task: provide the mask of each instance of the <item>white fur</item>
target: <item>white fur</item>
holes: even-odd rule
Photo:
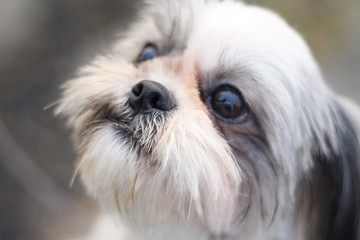
[[[324,132],[333,132],[332,107],[329,101],[334,94],[325,86],[320,72],[307,46],[300,36],[275,14],[267,10],[231,1],[165,1],[157,0],[147,6],[141,17],[116,45],[113,55],[98,58],[94,63],[82,70],[78,78],[71,80],[65,85],[64,96],[56,112],[66,117],[69,125],[72,129],[79,154],[78,170],[89,193],[101,203],[105,209],[133,232],[134,236],[126,239],[206,239],[226,233],[227,239],[270,239],[291,233],[294,229],[291,218],[295,189],[301,175],[311,169],[313,163],[309,151],[314,131],[320,143],[325,146]],[[118,111],[124,111],[128,94],[136,83],[148,79],[160,83],[173,93],[179,107],[166,120],[160,117],[148,124],[142,125],[146,120],[138,118],[133,121],[134,129],[143,135],[138,141],[142,152],[130,145],[114,130],[115,122],[101,122],[94,128],[88,128],[97,106],[106,101]],[[230,125],[215,119],[202,101],[199,90],[219,82],[231,84],[237,87],[243,94],[262,129],[257,129],[254,124]],[[263,131],[270,148],[273,163],[281,174],[275,181],[263,153],[251,153],[251,157],[257,159],[252,167],[243,157],[234,156],[233,150],[247,142],[237,138],[239,132],[247,132]],[[136,66],[132,63],[147,42],[152,42],[164,49],[172,40],[176,51],[158,59]],[[245,184],[251,177],[251,170],[254,166],[258,171],[258,181],[253,188]],[[270,215],[276,205],[280,208],[279,212],[264,222],[258,220],[264,210]],[[239,211],[250,201],[252,202],[245,220],[238,222]],[[214,79],[219,70],[231,76],[224,79]],[[330,134],[330,142],[336,146],[336,136]],[[254,194],[249,201],[249,193]]]

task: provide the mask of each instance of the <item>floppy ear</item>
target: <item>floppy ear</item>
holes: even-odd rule
[[[308,232],[311,235],[306,239],[343,240],[356,240],[359,226],[360,194],[359,190],[360,186],[360,177],[359,164],[360,160],[359,143],[359,137],[355,131],[354,127],[346,114],[340,105],[336,103],[333,111],[334,129],[337,143],[337,147],[330,143],[330,132],[326,137],[327,149],[323,149],[315,140],[312,151],[314,166],[309,175],[305,177],[300,186],[300,204],[306,212],[305,221],[310,221]]]

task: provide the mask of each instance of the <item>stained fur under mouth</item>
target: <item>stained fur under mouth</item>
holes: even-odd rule
[[[147,154],[152,154],[156,148],[157,143],[162,136],[166,129],[167,123],[172,115],[171,112],[159,111],[154,111],[153,113],[143,114],[134,112],[129,106],[127,102],[123,104],[118,104],[117,101],[109,101],[106,103],[96,104],[95,110],[92,117],[84,131],[86,133],[92,132],[100,126],[103,125],[111,124],[114,130],[114,132],[117,138],[129,145],[134,149],[136,149]]]

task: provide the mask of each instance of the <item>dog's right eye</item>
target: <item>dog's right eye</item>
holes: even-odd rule
[[[144,62],[152,59],[157,57],[159,55],[159,51],[157,47],[153,44],[150,43],[146,45],[141,52],[138,57],[137,62],[138,63]]]
[[[243,122],[246,118],[248,114],[248,108],[246,103],[240,92],[234,87],[227,85],[223,85],[214,90],[209,100],[210,100],[210,104],[213,111],[217,117],[228,122],[237,123]]]

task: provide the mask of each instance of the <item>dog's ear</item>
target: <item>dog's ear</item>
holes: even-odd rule
[[[360,194],[360,176],[359,165],[360,159],[359,142],[359,138],[349,118],[338,103],[333,111],[335,141],[335,145],[330,143],[330,131],[326,139],[326,149],[315,140],[313,145],[312,154],[314,166],[309,175],[305,177],[300,186],[303,187],[300,194],[303,194],[300,199],[308,199],[309,202],[305,203],[306,214],[312,224],[310,229],[311,235],[308,239],[341,240],[345,239],[350,240],[356,240],[359,226]]]

